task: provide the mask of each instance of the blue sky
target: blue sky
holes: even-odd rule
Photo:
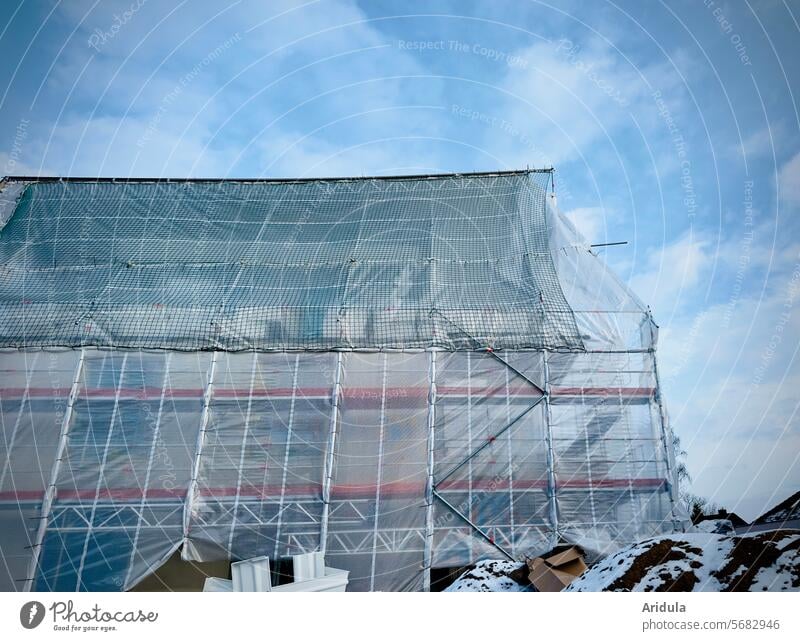
[[[800,9],[780,0],[662,2],[350,2],[346,1],[195,3],[156,0],[11,2],[0,5],[0,174],[41,173],[126,176],[331,176],[463,171],[555,166],[558,204],[592,242],[629,241],[627,246],[606,249],[603,256],[651,307],[661,328],[659,358],[670,418],[686,449],[695,492],[751,518],[800,487],[800,369],[797,365],[800,327],[800,119],[796,97],[800,97]]]

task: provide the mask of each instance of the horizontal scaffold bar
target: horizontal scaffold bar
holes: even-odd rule
[[[654,396],[656,389],[652,387],[567,387],[551,386],[551,396],[648,398]],[[510,395],[512,400],[516,396],[537,397],[541,394],[528,385],[506,387],[501,385],[481,388],[446,386],[437,387],[437,395],[441,397],[470,395],[474,398]],[[382,389],[365,387],[353,388],[343,387],[342,399],[352,401],[381,401]],[[158,400],[163,392],[157,387],[125,388],[119,390],[120,400]],[[428,393],[427,387],[389,387],[386,392],[387,402],[404,398],[426,400]],[[252,397],[257,398],[292,399],[292,389],[287,388],[253,389]],[[194,399],[203,397],[204,390],[200,388],[169,388],[164,396],[171,399],[186,398]],[[78,397],[114,400],[118,391],[111,388],[80,389]],[[301,399],[330,398],[330,388],[301,388],[295,390],[296,397]],[[226,398],[247,399],[250,395],[250,389],[221,388],[215,391],[215,399]],[[28,389],[28,396],[34,398],[58,398],[67,395],[68,390],[55,391],[49,387]],[[24,396],[27,389],[20,387],[0,388],[0,396],[7,399]]]
[[[565,489],[582,489],[625,488],[652,489],[662,487],[667,481],[662,478],[573,478],[557,482],[557,487]],[[436,485],[439,492],[477,490],[499,490],[508,489],[508,480],[493,479],[449,480]],[[359,485],[334,485],[331,490],[331,500],[341,500],[351,498],[373,498],[378,487],[375,483]],[[382,497],[394,498],[424,495],[425,483],[382,483],[379,487]],[[145,492],[140,488],[102,488],[97,500],[128,500],[141,498]],[[279,500],[282,487],[275,485],[239,488],[241,498],[273,499]],[[209,502],[235,496],[238,491],[235,487],[205,487],[197,489],[197,495]],[[0,501],[10,501],[13,505],[20,501],[41,501],[43,494],[41,490],[30,491],[18,490],[0,492]],[[292,497],[302,496],[321,501],[321,485],[286,485],[285,494]],[[59,489],[57,501],[62,502],[88,499],[95,500],[95,489]],[[547,479],[534,479],[514,478],[513,490],[521,492],[534,489],[546,489]],[[147,499],[183,499],[187,490],[166,490],[162,488],[146,489]]]

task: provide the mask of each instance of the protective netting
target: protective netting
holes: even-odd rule
[[[354,348],[471,348],[476,341],[500,348],[580,348],[582,344],[571,309],[563,295],[551,255],[545,204],[548,173],[513,173],[396,179],[318,180],[274,182],[153,182],[41,181],[28,184],[6,226],[0,230],[0,346],[104,346],[177,349],[268,350]]]
[[[538,554],[564,539],[582,544],[592,554],[608,553],[636,540],[681,526],[669,448],[659,410],[652,354],[505,352],[501,360],[486,352],[349,353],[181,353],[86,349],[81,352],[1,352],[0,422],[3,430],[0,550],[4,564],[0,587],[48,590],[115,590],[131,588],[179,549],[188,561],[235,560],[268,554],[273,559],[324,548],[328,565],[351,570],[350,590],[426,590],[431,569],[466,565],[480,559]],[[56,480],[48,505],[47,488],[52,474]],[[57,454],[61,435],[66,447]]]
[[[644,305],[604,265],[545,195],[546,175],[522,173],[427,178],[258,182],[37,182],[11,194],[6,185],[0,235],[0,344],[0,360],[0,589],[116,590],[134,587],[180,549],[183,561],[219,561],[324,550],[328,565],[350,570],[350,590],[426,590],[435,569],[466,565],[481,559],[539,554],[566,540],[580,544],[592,555],[606,554],[636,540],[682,527],[686,519],[677,497],[672,439],[659,392],[655,357],[656,327]]]
[[[573,313],[580,336],[586,350],[599,350],[630,351],[655,349],[657,329],[651,318],[648,309],[639,299],[593,251],[590,244],[577,231],[567,217],[557,210],[554,197],[549,197],[547,217],[551,254],[564,295]]]

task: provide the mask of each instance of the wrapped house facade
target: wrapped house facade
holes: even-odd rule
[[[655,356],[657,329],[648,310],[591,250],[548,196],[549,170],[378,178],[279,180],[194,180],[10,178],[0,183],[0,522],[0,588],[7,590],[130,590],[177,553],[186,562],[222,561],[324,550],[328,565],[351,570],[349,590],[430,590],[438,571],[489,558],[523,558],[571,541],[600,556],[636,540],[682,527],[669,425],[660,392]]]

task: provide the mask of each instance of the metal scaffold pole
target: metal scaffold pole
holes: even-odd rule
[[[384,353],[383,358],[381,392],[381,404],[379,425],[378,454],[376,475],[374,520],[372,536],[372,552],[370,576],[370,591],[374,591],[376,568],[377,564],[379,523],[380,511],[381,487],[383,475],[383,464],[386,424],[386,407],[388,368],[388,355]]]
[[[552,422],[551,403],[550,399],[551,393],[551,385],[549,361],[549,354],[547,350],[543,350],[544,391],[546,436],[548,479],[548,485],[549,513],[554,535],[554,544],[558,545],[560,537],[560,529],[556,491],[557,489],[555,471],[555,460],[552,427]]]
[[[184,506],[183,525],[183,536],[184,546],[188,539],[190,528],[192,507],[197,490],[203,446],[210,418],[210,407],[213,396],[213,389],[217,362],[218,352],[213,351],[209,371],[209,375],[204,395],[200,426],[196,446],[195,457],[192,470],[192,475]]]
[[[435,414],[436,392],[436,351],[432,349],[429,353],[429,383],[428,406],[428,442],[427,479],[425,491],[426,510],[425,533],[425,543],[423,561],[423,590],[429,592],[431,588],[431,574],[434,532],[434,511],[433,507],[434,497],[434,471],[435,449]]]
[[[338,427],[339,407],[341,392],[341,376],[343,364],[343,354],[340,350],[337,354],[332,395],[332,404],[329,428],[329,435],[325,465],[322,491],[323,497],[323,509],[321,519],[320,540],[319,549],[324,554],[327,548],[327,538],[329,523],[331,489],[334,470],[336,439]]]
[[[280,548],[282,532],[284,511],[284,506],[286,498],[286,489],[290,462],[290,458],[297,401],[298,380],[300,369],[300,353],[295,356],[294,368],[292,379],[292,386],[291,397],[287,427],[286,443],[282,468],[281,491],[280,499],[278,509],[278,520],[275,538],[274,558],[278,559],[280,555]]]
[[[677,494],[677,484],[678,480],[675,475],[671,455],[673,444],[668,437],[668,425],[665,408],[663,402],[659,375],[655,350],[656,339],[653,333],[654,322],[650,311],[648,308],[647,316],[651,334],[651,352],[655,385],[655,397],[659,412],[660,436],[664,452],[664,457],[667,475],[669,479],[669,495],[671,506],[670,512],[675,516],[675,505],[678,499]],[[673,525],[678,529],[678,520],[675,519]],[[681,525],[680,530],[684,529]]]
[[[56,486],[62,462],[66,455],[69,437],[69,432],[74,405],[79,392],[85,357],[85,350],[81,349],[80,356],[75,371],[71,388],[61,426],[58,448],[51,472],[50,480],[45,492],[40,518],[27,577],[22,590],[28,592],[32,590],[38,571],[39,561],[52,506],[56,496]]]

